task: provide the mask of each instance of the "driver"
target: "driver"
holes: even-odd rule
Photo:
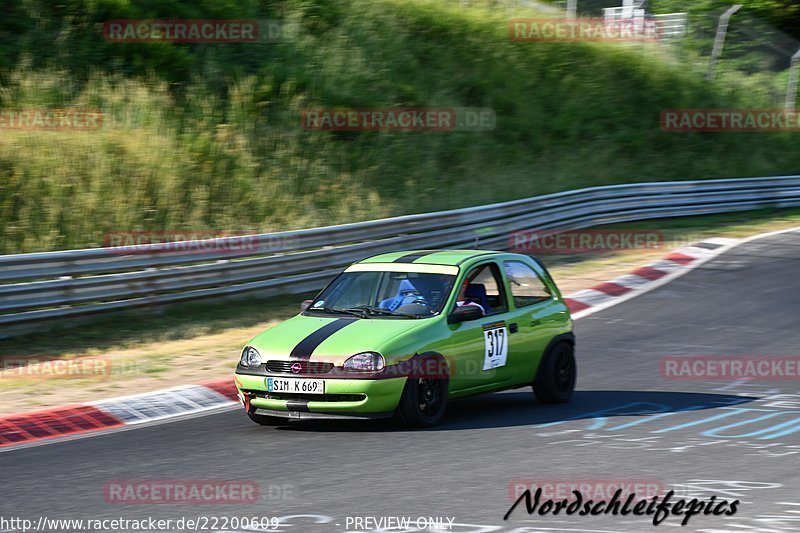
[[[486,313],[484,307],[478,303],[467,299],[466,292],[470,283],[470,279],[465,279],[460,289],[457,299],[456,304],[458,307],[465,306],[474,306],[478,307],[481,311],[484,316]]]

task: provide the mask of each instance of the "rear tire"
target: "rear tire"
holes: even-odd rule
[[[274,426],[284,424],[286,423],[286,419],[278,417],[266,415],[261,415],[253,413],[248,412],[247,414],[250,419],[254,422],[260,425],[265,426]]]
[[[440,422],[446,411],[449,389],[447,378],[416,377],[412,376],[407,379],[395,416],[397,420],[406,427],[419,428],[433,427]]]
[[[562,341],[557,343],[549,349],[541,361],[533,386],[534,393],[539,402],[546,404],[555,404],[568,402],[574,390],[577,374],[577,370],[573,346],[567,342]]]

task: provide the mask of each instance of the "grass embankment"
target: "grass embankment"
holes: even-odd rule
[[[26,370],[24,375],[0,372],[0,415],[74,402],[93,400],[230,376],[241,347],[255,334],[297,313],[299,303],[305,296],[181,305],[154,312],[150,310],[122,313],[94,321],[90,327],[74,327],[0,340],[0,353],[8,360],[27,358],[45,363],[38,366],[40,373],[47,370],[47,361],[82,358],[100,358],[101,370],[95,377],[32,377],[33,369]],[[598,254],[582,254],[571,256],[542,256],[565,295],[607,281],[663,256],[671,249],[714,236],[738,238],[769,231],[800,226],[800,209],[758,211],[678,219],[643,221],[638,223],[602,227],[662,231],[664,236],[664,247],[651,250],[632,250]]]
[[[659,131],[659,112],[666,107],[762,106],[762,97],[727,80],[725,86],[710,84],[677,66],[661,62],[649,47],[602,43],[548,43],[510,42],[508,19],[532,14],[427,0],[310,0],[264,1],[176,0],[166,3],[72,0],[60,3],[9,0],[0,23],[0,108],[81,106],[101,109],[108,115],[100,130],[83,132],[0,130],[0,254],[102,245],[105,232],[131,230],[199,230],[264,231],[321,225],[485,203],[586,186],[632,181],[767,175],[796,172],[800,167],[796,138],[785,134],[672,134]],[[497,113],[496,129],[486,132],[335,133],[305,131],[299,124],[303,109],[325,107],[379,108],[394,107],[490,107]],[[280,19],[297,24],[298,32],[279,44],[237,44],[111,43],[103,39],[103,21],[114,19],[161,19]]]

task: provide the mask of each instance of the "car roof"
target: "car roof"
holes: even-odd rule
[[[416,250],[392,252],[381,254],[367,258],[356,263],[404,263],[425,264],[459,266],[468,262],[474,259],[487,259],[492,256],[507,255],[505,252],[478,250]]]

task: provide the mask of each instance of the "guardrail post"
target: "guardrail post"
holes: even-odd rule
[[[567,0],[567,2],[566,13],[568,18],[574,18],[576,17],[577,5],[577,0]]]
[[[798,68],[800,68],[800,50],[798,50],[792,58],[790,68],[785,107],[788,110],[795,110],[796,101],[798,78]]]
[[[65,284],[61,291],[63,300],[66,302],[70,301],[74,293],[74,292],[69,284]],[[75,278],[71,275],[65,275],[57,277],[57,279],[64,282],[73,280]],[[65,308],[70,306],[70,304],[64,304],[59,307]]]
[[[718,60],[722,53],[723,48],[728,27],[729,20],[733,14],[739,10],[743,5],[737,4],[728,9],[724,14],[720,16],[712,53],[709,64],[709,70],[707,76],[707,80],[713,80],[715,76],[715,67]]]

